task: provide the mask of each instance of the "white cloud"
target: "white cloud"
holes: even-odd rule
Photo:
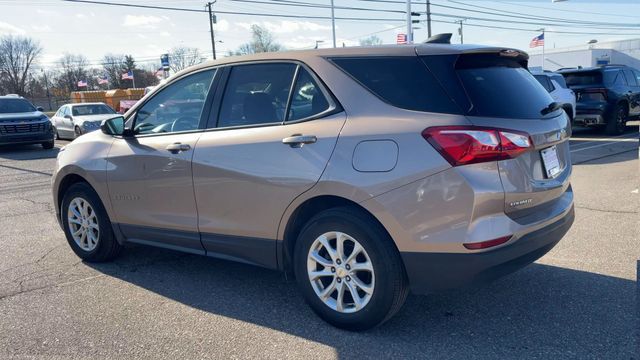
[[[59,15],[59,12],[51,10],[46,10],[38,8],[37,10],[36,8],[36,13],[40,15],[54,16]]]
[[[23,29],[8,23],[0,21],[0,34],[24,34],[25,30]]]
[[[75,17],[79,19],[83,19],[86,18],[86,15],[82,13],[79,13],[75,14]]]
[[[217,22],[214,26],[215,31],[224,32],[228,31],[230,27],[230,23],[226,20],[225,19],[221,19],[217,21]]]
[[[282,44],[288,49],[310,49],[315,47],[316,41],[319,41],[318,45],[320,48],[327,47],[331,47],[331,41],[329,38],[321,36],[294,36],[296,37],[291,37],[286,41]]]
[[[161,36],[168,37],[172,35],[168,32],[166,31],[165,31],[164,31],[160,33]]]
[[[153,29],[157,27],[156,23],[157,24],[163,21],[163,18],[149,15],[150,16],[144,15],[139,16],[131,15],[126,15],[122,26],[131,27],[139,27]]]
[[[39,32],[51,32],[52,30],[50,26],[46,24],[44,25],[32,25],[31,28],[36,31]]]
[[[311,32],[331,30],[331,25],[322,25],[317,23],[306,21],[298,21],[285,20],[278,22],[265,21],[256,23],[245,23],[239,22],[234,24],[246,30],[250,30],[252,24],[256,24],[261,26],[272,32],[277,34],[290,33],[302,31],[306,31]]]

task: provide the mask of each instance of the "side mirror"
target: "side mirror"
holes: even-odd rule
[[[108,135],[115,136],[117,135],[125,137],[129,137],[133,135],[133,130],[125,128],[125,120],[123,116],[118,116],[108,119],[104,120],[101,124],[100,128],[103,133]]]
[[[44,110],[44,108],[40,106],[36,107],[36,110],[40,112],[43,112]]]
[[[72,116],[68,114],[63,116],[65,117],[63,118],[71,120],[72,118]]]

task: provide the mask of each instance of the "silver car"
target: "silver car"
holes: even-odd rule
[[[62,105],[51,119],[57,139],[74,139],[86,133],[93,131],[98,130],[103,120],[113,117],[116,113],[113,109],[100,101],[95,103],[82,103]]]
[[[318,315],[335,326],[353,330],[367,329],[383,323],[400,309],[409,291],[425,293],[480,284],[529,264],[550,251],[569,229],[574,218],[569,147],[570,125],[566,114],[527,70],[527,54],[517,50],[492,47],[424,44],[419,45],[326,49],[233,57],[188,68],[147,95],[123,116],[104,121],[101,130],[81,137],[60,151],[53,179],[53,196],[58,219],[74,252],[85,261],[106,261],[115,258],[126,243],[144,244],[257,265],[294,274],[302,295]]]

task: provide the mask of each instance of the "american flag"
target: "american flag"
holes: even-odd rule
[[[77,86],[80,87],[87,87],[88,84],[87,83],[85,80],[81,80],[77,82]]]
[[[397,34],[397,44],[407,44],[407,34],[399,33],[401,34]]]
[[[108,78],[106,75],[97,77],[98,79],[98,84],[102,85],[103,84],[107,84],[109,83]]]
[[[540,46],[544,46],[544,33],[540,34],[540,35],[533,38],[530,43],[530,48],[534,48]]]
[[[165,68],[161,67],[160,68],[159,67],[155,73],[155,76],[157,77],[161,77],[164,76],[164,69]]]
[[[122,73],[121,79],[124,80],[133,80],[134,76],[133,75],[133,71],[128,71],[127,73],[123,74]]]

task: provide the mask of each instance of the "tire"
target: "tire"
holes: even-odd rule
[[[75,126],[74,129],[74,139],[76,139],[82,135],[82,132],[78,126]]]
[[[607,123],[605,129],[605,133],[608,135],[615,135],[624,134],[626,127],[626,123],[628,120],[628,111],[623,103],[618,103],[615,107],[612,113],[608,116]]]
[[[53,128],[53,129],[55,136],[55,140],[59,140],[61,139],[59,135],[58,131],[56,127]]]
[[[55,144],[55,141],[53,140],[49,142],[45,142],[40,145],[43,147],[43,149],[48,150],[53,148]]]
[[[68,243],[77,256],[88,262],[104,262],[109,261],[117,257],[123,248],[117,241],[113,232],[112,225],[104,207],[97,194],[87,183],[80,182],[72,185],[64,195],[61,210],[61,216],[62,224]],[[70,210],[70,206],[77,206],[79,199],[88,203],[90,211],[86,210],[86,220],[83,225],[76,224],[72,225],[69,220],[69,215],[74,212]],[[87,224],[86,236],[78,242],[74,238],[72,234],[72,226],[76,229]],[[95,230],[90,229],[89,226],[96,226],[98,231],[96,236]],[[92,213],[94,214],[97,227],[93,220]],[[94,235],[89,237],[89,231]],[[81,218],[74,216],[75,220]],[[83,212],[79,215],[85,215]],[[94,241],[91,241],[93,236]]]
[[[297,284],[306,301],[317,315],[327,322],[339,328],[352,331],[366,330],[382,324],[400,310],[408,294],[408,281],[400,255],[392,240],[381,225],[358,209],[349,207],[324,210],[311,219],[302,230],[295,245],[293,262]],[[355,259],[348,262],[337,263],[337,259],[332,260],[324,246],[318,250],[319,239],[323,234],[335,251],[338,237],[331,237],[335,232],[345,234],[342,260],[350,258],[355,248],[355,240],[365,251],[359,252]],[[321,261],[331,266],[324,266],[310,257],[312,251],[323,257]],[[321,299],[319,294],[333,285],[337,286],[335,290],[331,290],[325,300]],[[321,270],[324,275],[311,281],[310,271]],[[344,292],[341,312],[338,307],[340,286],[344,287]],[[358,309],[350,288],[355,290],[362,306]],[[372,271],[353,271],[354,267],[365,268],[367,263],[371,264]],[[356,285],[359,283],[365,285],[371,293],[369,295]],[[354,265],[351,270],[349,264]]]

